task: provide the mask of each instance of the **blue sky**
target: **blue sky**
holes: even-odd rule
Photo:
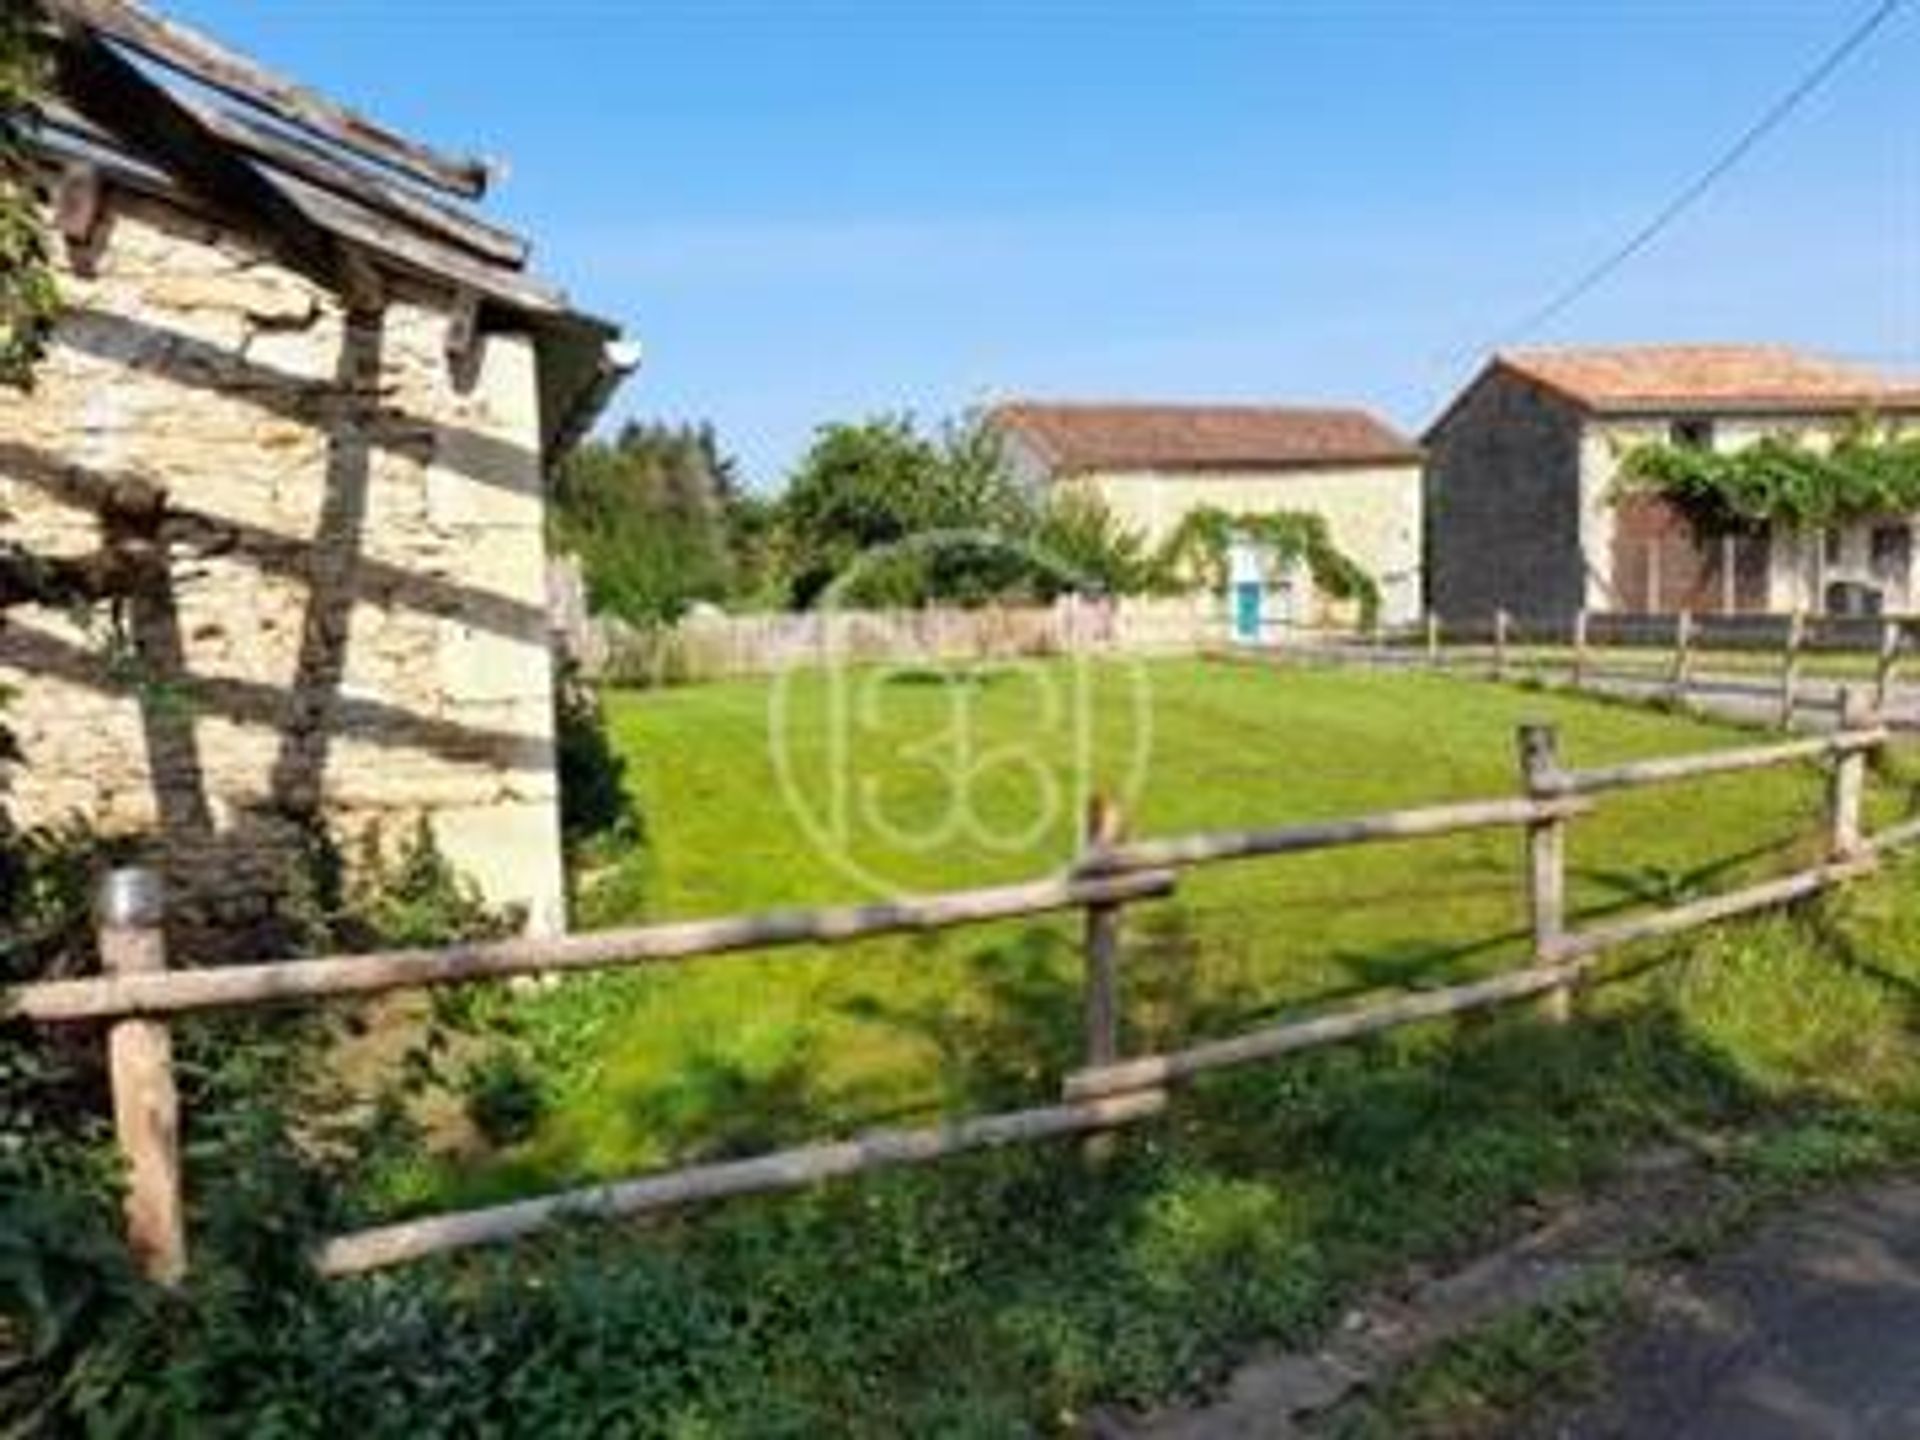
[[[930,419],[1006,395],[1353,402],[1417,430],[1511,325],[1623,237],[1714,156],[1870,7],[1868,0],[1719,3],[1088,3],[1069,0],[741,4],[656,0],[171,0],[170,11],[411,133],[509,161],[491,210],[534,234],[540,266],[586,307],[620,320],[647,354],[614,414],[712,419],[757,484],[775,484],[819,422],[902,408]],[[1920,369],[1920,5],[1909,5],[1778,133],[1648,252],[1531,341],[1780,339],[1897,368]]]

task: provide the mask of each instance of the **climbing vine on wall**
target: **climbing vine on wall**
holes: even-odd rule
[[[1234,538],[1243,538],[1265,548],[1278,566],[1304,563],[1317,589],[1331,598],[1357,602],[1363,623],[1371,624],[1378,612],[1381,593],[1373,577],[1334,545],[1324,519],[1315,513],[1295,512],[1237,515],[1210,506],[1190,511],[1160,549],[1155,565],[1170,586],[1202,585],[1215,591],[1224,588],[1228,579],[1228,550]]]
[[[47,241],[34,193],[35,175],[30,143],[47,64],[40,39],[40,22],[36,7],[21,0],[8,0],[0,6],[0,384],[21,389],[31,383],[33,366],[43,353],[59,302],[49,262]]]
[[[1817,448],[1792,435],[1770,435],[1748,446],[1729,452],[1661,443],[1636,446],[1622,458],[1622,493],[1651,492],[1669,500],[1704,528],[1723,528],[1774,522],[1796,527],[1818,527],[1864,516],[1920,512],[1920,433],[1897,434],[1870,417],[1862,417],[1844,428],[1827,448]]]

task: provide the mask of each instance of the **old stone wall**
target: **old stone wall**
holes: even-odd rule
[[[1475,383],[1429,438],[1426,480],[1429,606],[1448,620],[1483,622],[1499,607],[1525,619],[1568,618],[1586,602],[1586,560],[1583,555],[1579,420],[1572,408],[1531,384],[1496,369]]]
[[[115,194],[104,234],[61,280],[68,308],[34,393],[0,396],[0,506],[8,532],[55,554],[88,554],[100,544],[102,499],[129,476],[166,490],[167,582],[162,591],[92,618],[16,609],[0,628],[0,684],[19,692],[6,713],[26,756],[9,780],[14,813],[34,822],[80,815],[112,832],[157,836],[177,894],[199,916],[240,923],[270,910],[305,826],[316,819],[345,839],[376,825],[393,841],[425,815],[449,857],[497,901],[523,904],[536,931],[563,925],[534,354],[525,336],[490,334],[471,373],[455,375],[444,350],[449,310],[434,289],[393,281],[380,314],[349,318],[335,297],[201,218],[155,199]]]

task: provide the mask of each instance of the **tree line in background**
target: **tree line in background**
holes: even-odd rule
[[[701,601],[736,609],[808,609],[827,602],[859,608],[908,608],[937,603],[1045,602],[1067,591],[1116,595],[1171,594],[1224,585],[1228,541],[1239,532],[1263,544],[1277,564],[1303,563],[1324,594],[1354,601],[1370,616],[1379,598],[1373,579],[1337,550],[1319,516],[1286,513],[1242,519],[1211,508],[1197,510],[1158,548],[1120,522],[1096,497],[1070,490],[1035,491],[1013,475],[996,434],[976,420],[946,422],[929,433],[902,415],[824,426],[776,499],[747,494],[709,427],[629,423],[614,439],[587,443],[564,466],[555,488],[553,534],[557,548],[580,557],[592,609],[641,625],[673,622]]]

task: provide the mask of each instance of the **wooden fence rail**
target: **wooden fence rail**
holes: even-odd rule
[[[526,939],[233,967],[167,969],[157,880],[147,871],[115,871],[104,885],[100,945],[105,975],[0,988],[0,1016],[45,1024],[106,1023],[117,1138],[127,1162],[129,1244],[150,1276],[175,1282],[187,1264],[177,1113],[167,1018],[192,1012],[346,998],[402,989],[692,959],[753,949],[936,930],[1060,912],[1084,912],[1086,1034],[1083,1067],[1066,1077],[1061,1103],[809,1145],[728,1163],[699,1165],[499,1206],[384,1225],[325,1241],[312,1258],[325,1275],[353,1273],[516,1238],[570,1219],[627,1216],[729,1196],[775,1191],[980,1148],[1109,1131],[1160,1114],[1169,1088],[1213,1069],[1264,1061],[1440,1018],[1540,998],[1552,1019],[1569,1019],[1580,986],[1600,980],[1598,958],[1617,947],[1802,899],[1870,872],[1891,848],[1920,841],[1920,818],[1867,834],[1863,822],[1866,756],[1889,741],[1861,690],[1844,698],[1842,732],[1828,737],[1580,770],[1563,768],[1552,726],[1524,725],[1518,735],[1520,794],[1289,826],[1129,840],[1119,810],[1103,802],[1090,814],[1083,849],[1067,873],[1023,883],[879,903],[647,926],[548,940]],[[1453,835],[1506,827],[1524,833],[1532,960],[1523,968],[1459,985],[1383,998],[1162,1054],[1121,1054],[1124,907],[1173,894],[1179,870],[1197,865]],[[1566,907],[1566,828],[1608,791],[1811,761],[1829,765],[1829,858],[1807,870],[1735,891],[1583,929],[1570,928]]]
[[[1503,608],[1479,618],[1426,615],[1419,624],[1398,627],[1383,638],[1322,633],[1317,644],[1295,646],[1297,655],[1326,653],[1368,663],[1417,663],[1457,671],[1478,665],[1480,673],[1497,680],[1561,673],[1576,690],[1627,680],[1647,694],[1684,706],[1711,691],[1725,692],[1730,678],[1743,680],[1757,711],[1771,703],[1776,724],[1786,730],[1813,705],[1805,691],[1810,658],[1854,657],[1859,681],[1869,684],[1873,711],[1887,716],[1919,619],[1900,617],[1814,617],[1804,614],[1705,615],[1683,611],[1668,615],[1633,615],[1581,610],[1565,621],[1520,620]],[[1772,659],[1771,673],[1748,665],[1717,675],[1708,672],[1714,654]],[[1619,652],[1647,652],[1651,663],[1627,666]],[[1913,728],[1912,716],[1899,722]]]
[[[925,932],[1166,895],[1173,889],[1172,876],[1147,874],[1109,877],[1055,877],[1020,884],[857,906],[791,911],[610,930],[550,939],[530,938],[325,958],[39,982],[0,991],[0,1017],[49,1023],[252,1007],[377,994],[402,989],[680,961],[690,958],[810,943],[831,943],[889,934]]]

